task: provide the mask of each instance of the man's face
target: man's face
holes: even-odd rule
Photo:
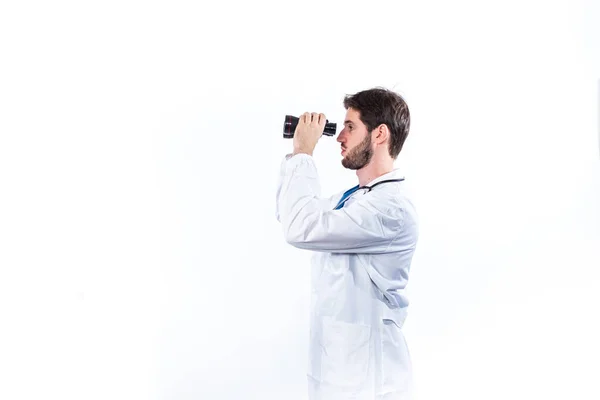
[[[337,141],[341,143],[342,153],[344,157],[341,164],[346,168],[356,170],[363,168],[369,163],[373,155],[373,149],[371,143],[371,136],[368,131],[366,126],[362,123],[359,117],[361,113],[349,107],[346,114],[343,130],[338,135]]]

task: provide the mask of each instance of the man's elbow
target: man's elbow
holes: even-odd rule
[[[292,229],[288,226],[286,226],[288,225],[284,226],[284,238],[287,243],[293,246],[296,246],[302,243],[302,239],[301,235],[298,234],[298,232]]]
[[[302,229],[295,224],[286,221],[283,225],[284,238],[287,243],[295,247],[302,248],[307,244],[309,238],[305,229]]]
[[[319,218],[317,218],[313,215],[292,215],[282,218],[282,224],[284,236],[287,243],[293,246],[304,249],[311,248],[318,242],[322,241],[322,234],[318,234],[324,230],[319,229]]]

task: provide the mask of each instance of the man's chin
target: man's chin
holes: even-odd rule
[[[350,170],[356,170],[361,168],[357,168],[355,164],[348,163],[348,162],[346,157],[344,157],[341,162],[343,167]]]

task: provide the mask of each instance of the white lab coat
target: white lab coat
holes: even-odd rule
[[[282,161],[277,191],[277,219],[281,222],[285,240],[294,247],[313,251],[311,278],[311,306],[308,375],[309,400],[399,400],[412,399],[412,370],[409,352],[401,330],[405,319],[409,302],[405,293],[411,261],[417,244],[418,232],[417,214],[408,194],[405,182],[382,183],[369,191],[362,189],[352,194],[342,209],[334,210],[344,191],[328,198],[322,198],[317,170],[312,156],[299,154],[292,157],[288,156]],[[368,182],[369,187],[382,180],[402,177],[397,169]]]

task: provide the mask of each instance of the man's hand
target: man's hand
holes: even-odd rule
[[[323,134],[326,123],[326,118],[324,114],[310,113],[306,112],[299,117],[299,121],[294,133],[293,143],[294,149],[294,154],[305,153],[311,155],[319,139]]]

